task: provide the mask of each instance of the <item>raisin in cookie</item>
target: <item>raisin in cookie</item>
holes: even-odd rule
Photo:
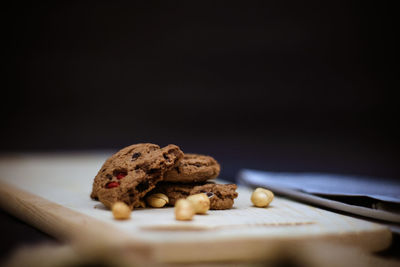
[[[146,143],[142,144],[137,144],[126,147],[119,151],[108,159],[106,161],[94,179],[93,187],[91,197],[99,200],[106,206],[110,208],[112,204],[118,201],[125,202],[130,208],[139,207],[143,205],[142,199],[146,193],[153,189],[156,183],[162,180],[164,173],[175,166],[179,159],[183,157],[183,152],[175,145],[169,145],[163,148],[153,144]]]
[[[185,154],[183,158],[179,160],[177,166],[165,173],[164,181],[185,183],[204,182],[210,179],[216,178],[220,172],[220,166],[217,161],[213,158],[209,156],[202,155],[196,154]]]
[[[162,193],[168,196],[169,200],[169,205],[173,206],[178,199],[185,198],[191,195],[201,193],[205,193],[209,196],[210,200],[210,209],[215,210],[220,210],[233,208],[234,200],[239,194],[235,191],[237,189],[237,185],[233,184],[218,184],[207,182],[209,183],[202,183],[186,184],[178,183],[162,182],[157,184],[157,185],[153,192]]]

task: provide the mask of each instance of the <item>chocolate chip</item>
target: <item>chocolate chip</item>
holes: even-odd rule
[[[214,193],[205,191],[206,190],[203,190],[199,192],[204,193],[210,198],[214,196]]]
[[[163,154],[164,159],[169,160],[169,156],[167,154]]]
[[[112,179],[112,175],[108,174],[106,176],[110,181]]]
[[[148,181],[144,181],[140,183],[139,183],[136,188],[139,192],[142,192],[149,188],[149,183]]]
[[[199,163],[189,163],[189,165],[196,166],[196,167],[200,167],[203,166]],[[186,163],[185,166],[187,165]]]
[[[150,169],[148,172],[148,174],[153,174],[159,172],[160,172],[160,168],[152,168],[154,169]]]
[[[141,153],[139,152],[135,153],[132,155],[132,161],[136,160],[138,158],[141,156]]]

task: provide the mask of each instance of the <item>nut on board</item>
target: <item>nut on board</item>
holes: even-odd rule
[[[168,197],[164,194],[160,193],[156,193],[151,195],[147,197],[146,196],[146,201],[148,205],[155,208],[159,208],[163,207],[170,202],[169,201]]]
[[[210,208],[210,200],[208,196],[204,193],[200,193],[198,194],[192,195],[186,198],[186,200],[190,201],[193,207],[196,214],[205,214]]]
[[[252,194],[251,197],[251,202],[257,207],[267,207],[272,201],[274,197],[274,196],[273,192],[267,189],[261,188],[256,188]]]
[[[112,213],[115,219],[120,220],[124,220],[129,219],[131,214],[131,210],[128,205],[123,202],[117,202],[112,205]]]
[[[175,215],[175,219],[178,220],[192,220],[193,217],[195,213],[195,211],[190,201],[189,201],[185,199],[179,199],[175,204],[175,210],[174,208]]]

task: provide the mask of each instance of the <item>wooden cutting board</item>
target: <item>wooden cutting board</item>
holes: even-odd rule
[[[296,244],[311,240],[337,242],[356,246],[369,251],[377,251],[387,248],[391,241],[391,233],[387,227],[320,209],[279,197],[276,197],[268,208],[254,208],[250,201],[251,190],[243,187],[238,188],[239,195],[232,210],[220,211],[209,211],[207,215],[196,215],[193,221],[187,222],[175,221],[173,208],[151,209],[138,209],[133,211],[131,219],[126,221],[117,221],[112,218],[112,214],[100,203],[90,199],[91,185],[94,177],[108,155],[104,154],[31,154],[9,156],[0,158],[0,205],[6,210],[23,220],[59,239],[69,241],[81,251],[92,253],[122,252],[138,259],[157,262],[181,262],[251,260],[267,259],[272,256],[279,247]]]

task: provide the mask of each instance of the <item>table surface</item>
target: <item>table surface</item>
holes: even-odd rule
[[[42,243],[43,241],[50,242],[58,243],[60,242],[38,230],[13,217],[1,210],[0,217],[1,226],[3,226],[3,229],[8,229],[7,234],[2,237],[1,248],[1,257],[6,257],[12,251],[16,248],[21,246],[21,245]],[[386,251],[380,254],[386,257],[392,257],[396,255],[398,250],[398,237],[395,236],[393,246]]]

